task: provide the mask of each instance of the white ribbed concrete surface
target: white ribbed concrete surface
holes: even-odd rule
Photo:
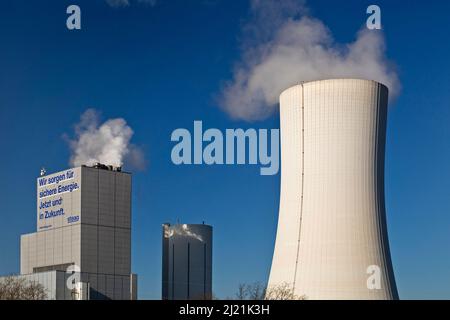
[[[285,90],[280,97],[281,163],[281,189],[278,228],[269,282],[269,286],[285,283],[291,284],[296,295],[304,296],[308,299],[394,299],[398,298],[390,256],[387,233],[384,198],[384,157],[388,91],[385,86],[374,81],[354,79],[332,79],[304,83]],[[367,283],[369,276],[366,269],[374,264],[380,268],[380,289],[369,289]]]

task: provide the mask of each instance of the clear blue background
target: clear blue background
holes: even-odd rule
[[[62,135],[71,133],[81,113],[90,106],[102,111],[103,118],[124,117],[135,132],[133,143],[143,146],[149,164],[146,170],[133,175],[133,271],[139,274],[139,298],[159,299],[161,287],[161,224],[166,221],[192,223],[204,221],[214,226],[214,261],[213,280],[214,292],[220,298],[234,295],[240,282],[267,281],[275,238],[279,193],[279,176],[259,176],[259,166],[174,166],[170,160],[170,134],[176,127],[192,128],[193,120],[203,120],[204,127],[228,128],[249,127],[278,128],[280,119],[275,115],[264,122],[246,123],[233,121],[217,107],[214,99],[224,81],[231,77],[233,65],[240,55],[238,40],[242,25],[250,14],[247,1],[159,1],[155,7],[133,4],[126,8],[112,8],[103,1],[15,1],[1,1],[0,21],[0,274],[19,272],[19,235],[35,231],[36,217],[35,180],[42,165],[51,173],[68,167],[69,151]],[[376,1],[381,8],[389,58],[396,62],[403,88],[399,98],[390,106],[387,143],[386,181],[388,224],[394,269],[401,298],[450,298],[450,128],[450,79],[449,4],[435,0],[423,2]],[[367,6],[373,1],[330,1],[316,0],[309,3],[313,15],[326,23],[340,42],[353,41],[357,30],[365,23]],[[82,31],[68,31],[65,26],[67,5],[80,4],[82,12]]]

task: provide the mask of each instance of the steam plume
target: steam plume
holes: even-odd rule
[[[177,226],[177,227],[171,229],[169,233],[169,237],[171,237],[175,234],[176,234],[188,237],[194,238],[202,242],[204,241],[201,235],[198,234],[191,230],[188,225],[184,224],[180,226],[182,227]]]
[[[308,10],[302,1],[251,0],[252,19],[244,28],[242,57],[234,72],[233,79],[224,85],[219,103],[233,118],[253,121],[267,118],[276,108],[279,96],[283,90],[302,81],[349,77],[375,80],[387,85],[392,95],[397,95],[400,85],[396,73],[389,67],[390,63],[385,56],[385,46],[383,34],[378,30],[369,30],[364,27],[357,34],[356,41],[346,44],[336,43],[330,31],[322,21],[308,16]]]
[[[133,130],[129,127],[124,119],[120,118],[108,120],[100,125],[98,112],[93,109],[87,109],[81,116],[80,121],[75,127],[75,139],[69,141],[72,153],[70,161],[71,166],[92,165],[98,162],[108,165],[118,166],[122,166],[125,158],[130,159],[130,166],[141,167],[145,164],[142,151],[137,146],[130,144],[130,140],[133,134]]]

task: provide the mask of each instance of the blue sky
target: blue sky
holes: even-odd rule
[[[148,164],[144,171],[135,172],[133,178],[133,271],[139,274],[139,293],[141,298],[159,299],[161,288],[161,224],[167,222],[200,223],[204,221],[214,226],[214,254],[213,285],[215,294],[220,298],[234,295],[240,282],[266,281],[270,268],[276,229],[279,193],[279,175],[261,177],[258,166],[174,166],[170,159],[171,148],[170,133],[177,128],[192,128],[194,120],[202,120],[205,128],[279,128],[279,120],[276,114],[262,121],[248,122],[234,120],[218,107],[216,98],[224,82],[232,78],[233,66],[241,57],[240,42],[242,27],[249,18],[249,4],[245,1],[170,1],[159,1],[153,6],[131,1],[128,7],[114,8],[102,1],[17,1],[2,2],[0,14],[0,168],[0,200],[2,205],[0,228],[0,274],[19,272],[19,235],[35,231],[35,180],[42,165],[51,173],[68,167],[70,151],[62,135],[73,133],[73,127],[87,107],[101,111],[103,119],[123,117],[134,130],[133,143],[143,148]],[[435,0],[412,3],[376,1],[381,8],[388,58],[395,62],[402,88],[398,98],[390,104],[386,156],[386,194],[389,236],[396,279],[401,298],[450,298],[450,142],[450,77],[450,44],[447,39],[450,4]],[[352,0],[338,4],[334,1],[316,0],[308,4],[312,15],[320,19],[329,27],[338,42],[351,42],[367,18],[366,7],[373,2]],[[82,31],[69,31],[65,26],[67,5],[77,3],[82,9]]]

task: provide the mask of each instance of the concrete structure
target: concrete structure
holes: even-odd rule
[[[137,294],[131,292],[131,282],[137,279],[130,279],[131,271],[131,174],[123,172],[118,168],[108,167],[100,164],[93,167],[83,166],[37,178],[37,232],[21,236],[21,275],[27,275],[46,272],[58,271],[47,276],[64,279],[58,275],[70,268],[79,274],[79,281],[89,285],[89,299],[129,299]],[[63,285],[56,283],[55,288]],[[50,295],[59,297],[58,293]]]
[[[162,278],[162,300],[207,300],[212,298],[212,227],[204,224],[179,224],[171,226],[170,224],[163,224],[163,245]]]
[[[284,283],[291,284],[295,294],[310,299],[398,299],[391,261],[387,233],[384,193],[384,164],[388,90],[384,85],[373,81],[354,79],[333,79],[308,82],[286,89],[280,97],[281,159],[281,190],[278,226],[275,247],[269,281],[269,288]]]

